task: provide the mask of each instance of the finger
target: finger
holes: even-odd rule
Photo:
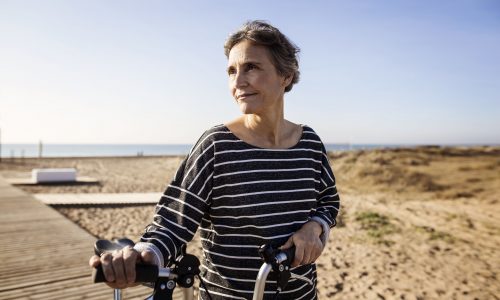
[[[319,257],[321,254],[323,250],[323,245],[321,241],[320,241],[318,246],[316,250],[312,259],[312,262],[311,263],[315,262]]]
[[[279,248],[280,250],[284,250],[288,249],[294,245],[293,238],[293,234],[287,241],[287,242],[280,247]]]
[[[155,254],[152,252],[147,250],[140,252],[141,259],[144,263],[149,264],[155,264],[156,260]]]
[[[89,260],[89,266],[95,268],[101,264],[100,259],[100,257],[96,255],[92,256]]]
[[[113,254],[112,264],[115,276],[115,282],[118,286],[120,288],[125,288],[127,283],[126,278],[124,267],[123,252],[120,250],[116,250]]]
[[[303,259],[304,251],[303,247],[299,246],[296,245],[295,256],[293,263],[292,262],[292,267],[296,267],[299,266]]]
[[[124,265],[126,280],[128,284],[133,283],[135,282],[136,276],[136,265],[138,254],[132,247],[128,246],[123,249],[123,257]]]
[[[311,248],[310,257],[307,264],[314,263],[321,254],[323,249],[323,245],[321,241],[317,241]]]
[[[305,265],[310,263],[311,255],[311,253],[312,249],[308,248],[309,249],[304,249],[304,254],[302,260],[299,264],[300,265]]]
[[[113,269],[112,264],[112,254],[110,253],[104,253],[100,258],[100,260],[102,267],[103,272],[107,282],[114,282],[115,278]]]
[[[106,285],[110,287],[110,288],[117,289],[119,288],[117,284],[114,282],[106,282]]]

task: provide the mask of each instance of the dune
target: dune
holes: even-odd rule
[[[500,147],[446,147],[430,146],[424,147],[329,153],[330,161],[336,177],[341,199],[341,211],[338,218],[338,226],[331,231],[329,243],[318,261],[318,288],[321,299],[500,299],[500,281],[497,276],[500,265],[499,253],[500,239]],[[130,157],[126,158],[87,158],[75,159],[45,158],[11,162],[4,160],[0,164],[0,175],[7,177],[23,176],[33,168],[48,167],[76,167],[81,175],[98,178],[102,184],[94,186],[35,186],[22,188],[31,193],[97,193],[154,192],[162,191],[173,176],[183,157]],[[154,209],[152,205],[130,206],[56,206],[55,209],[95,236],[101,238],[129,237],[136,240],[151,219]],[[196,237],[188,246],[188,252],[200,255],[199,241]]]

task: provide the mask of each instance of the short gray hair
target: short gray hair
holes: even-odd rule
[[[229,36],[224,45],[224,50],[226,57],[229,57],[230,50],[237,44],[244,40],[248,40],[258,45],[264,46],[269,49],[273,63],[279,75],[280,75],[286,78],[293,76],[290,84],[285,89],[285,93],[291,90],[294,84],[298,83],[300,75],[298,61],[298,54],[301,50],[275,27],[263,21],[256,20],[246,22],[239,30]]]

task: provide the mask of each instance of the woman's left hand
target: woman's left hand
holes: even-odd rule
[[[322,228],[320,224],[314,221],[309,221],[303,225],[300,229],[291,236],[285,244],[280,247],[281,251],[287,249],[295,245],[296,248],[295,253],[295,257],[293,262],[292,267],[309,264],[314,262],[321,254],[323,249],[323,245],[320,239],[320,235],[322,234]]]

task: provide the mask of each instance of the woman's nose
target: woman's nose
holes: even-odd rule
[[[234,83],[235,87],[238,87],[245,86],[248,84],[247,79],[244,73],[242,72],[236,72],[236,73],[234,77]]]

